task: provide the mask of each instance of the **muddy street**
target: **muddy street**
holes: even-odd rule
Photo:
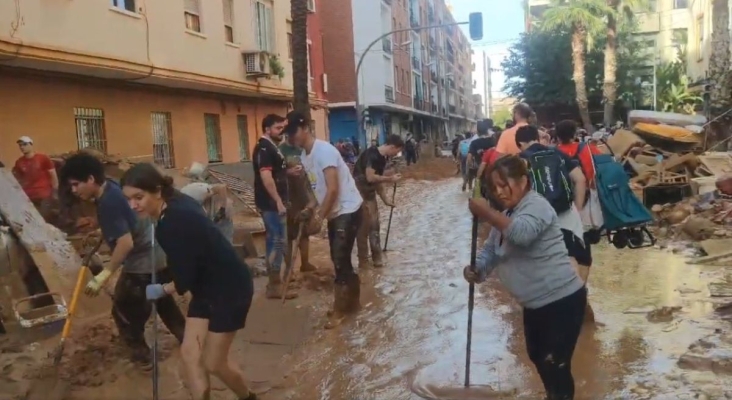
[[[450,179],[436,182],[412,181],[399,188],[389,241],[388,264],[384,270],[361,271],[363,283],[362,296],[363,311],[357,317],[334,330],[321,333],[293,358],[295,367],[281,387],[267,394],[269,399],[416,399],[541,398],[541,384],[526,355],[521,330],[521,310],[494,279],[478,287],[473,325],[471,389],[463,389],[467,316],[467,285],[460,272],[469,260],[471,218],[466,207],[467,195],[460,192],[458,179]],[[588,325],[583,329],[573,361],[578,399],[623,398],[694,398],[703,393],[722,394],[729,381],[706,371],[681,370],[675,363],[691,343],[727,323],[714,318],[704,282],[713,272],[685,265],[681,256],[655,249],[621,250],[603,244],[596,247],[595,264],[590,276],[590,296],[599,323],[596,329]],[[658,307],[682,307],[675,314],[660,318],[650,318],[646,314]],[[389,213],[382,212],[384,231]]]
[[[494,278],[477,287],[473,326],[471,388],[464,389],[468,286],[462,276],[462,267],[469,262],[471,217],[467,208],[467,194],[460,192],[460,180],[454,177],[453,163],[436,161],[412,170],[397,191],[385,269],[360,271],[362,312],[333,329],[325,329],[327,312],[332,302],[332,266],[325,237],[312,237],[312,261],[320,270],[299,276],[295,285],[300,288],[300,297],[285,304],[264,298],[264,278],[257,278],[255,299],[244,331],[237,336],[232,353],[263,400],[376,400],[542,398],[542,386],[527,356],[523,339],[521,309]],[[590,298],[599,324],[584,326],[573,360],[578,399],[673,399],[732,398],[731,339],[718,335],[729,330],[729,323],[715,310],[729,300],[711,298],[706,284],[725,275],[723,268],[686,265],[683,256],[660,249],[618,250],[603,243],[593,248],[595,262],[590,275]],[[83,298],[60,373],[73,386],[68,400],[151,399],[151,377],[128,362],[109,313],[110,300],[102,296],[96,299]],[[0,400],[21,400],[50,349],[58,343],[57,332],[49,331],[37,338],[0,342]],[[178,343],[164,328],[160,338],[161,359],[161,400],[184,400],[189,398],[182,383]],[[223,384],[213,380],[212,400],[227,400],[232,397]],[[382,242],[385,238],[389,212],[381,205]],[[177,298],[184,311],[187,306],[186,298]],[[148,341],[153,337],[148,323]]]

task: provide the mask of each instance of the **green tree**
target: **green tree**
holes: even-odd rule
[[[509,48],[509,53],[502,64],[506,80],[504,91],[509,95],[536,107],[576,106],[576,93],[572,77],[574,70],[571,57],[571,34],[562,32],[533,31],[523,35],[519,41]],[[641,67],[644,60],[640,55],[638,42],[632,40],[630,27],[623,25],[618,33],[617,40],[619,44],[617,54],[617,87],[620,92],[636,92],[637,86],[633,72]],[[597,106],[601,103],[603,86],[603,59],[604,37],[600,36],[595,42],[595,46],[586,54],[585,83],[590,103]]]
[[[588,108],[589,104],[585,79],[586,55],[588,48],[592,48],[593,38],[605,30],[606,26],[603,19],[614,11],[602,0],[551,0],[550,7],[543,15],[540,26],[541,30],[548,32],[560,30],[571,32],[571,52],[573,68],[572,78],[574,82],[577,107],[585,129],[589,132],[593,131]]]
[[[510,108],[506,107],[502,107],[494,111],[492,117],[495,126],[504,127],[508,121],[512,119],[512,113]]]
[[[614,123],[614,110],[617,99],[618,87],[617,83],[618,51],[618,38],[620,26],[624,23],[633,23],[636,11],[642,10],[648,8],[647,0],[606,0],[609,12],[606,16],[606,33],[604,54],[603,91],[604,115],[603,119],[606,126],[609,126]]]
[[[307,29],[308,7],[308,0],[291,0],[292,34],[293,84],[294,95],[293,106],[294,110],[304,113],[309,117],[310,115],[309,92],[308,88],[309,78],[307,47]]]

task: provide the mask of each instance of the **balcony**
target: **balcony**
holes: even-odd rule
[[[436,39],[433,35],[432,32],[429,36],[429,45],[430,49],[434,50],[436,47]]]
[[[451,64],[455,64],[455,58],[454,53],[453,53],[449,51],[447,53],[447,59]]]
[[[438,112],[438,107],[433,100],[433,103],[431,105],[431,110],[433,114],[437,114]]]
[[[384,52],[388,54],[392,54],[392,43],[391,39],[387,38],[383,38],[382,41],[382,48]]]
[[[386,85],[385,88],[385,98],[386,102],[390,103],[394,103],[395,101],[394,95],[394,91],[393,87]]]
[[[419,58],[413,56],[412,59],[412,64],[414,69],[417,70],[421,69],[421,62]]]
[[[641,13],[637,14],[638,22],[637,29],[637,33],[651,33],[660,31],[660,13],[654,12],[649,12],[645,13]]]
[[[448,78],[448,87],[451,89],[455,89],[455,83],[453,79],[452,78]]]
[[[424,110],[425,108],[425,104],[423,98],[419,97],[415,97],[414,100],[414,108],[418,110]]]
[[[431,67],[430,70],[430,72],[431,80],[436,83],[438,82],[437,74],[437,70],[436,69]]]
[[[449,113],[454,114],[455,114],[456,110],[456,107],[453,105],[449,105]]]

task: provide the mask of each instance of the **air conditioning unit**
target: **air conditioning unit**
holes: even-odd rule
[[[261,51],[242,51],[247,76],[266,76],[271,75],[270,61],[270,57],[269,53]]]
[[[327,73],[323,73],[322,76],[323,91],[324,93],[328,93],[328,77]]]

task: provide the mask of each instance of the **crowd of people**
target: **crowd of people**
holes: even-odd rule
[[[210,375],[216,376],[241,399],[256,399],[229,353],[236,332],[244,328],[254,292],[251,272],[233,248],[232,208],[224,186],[195,181],[176,191],[172,179],[151,164],[136,164],[124,174],[119,184],[106,178],[101,160],[82,152],[70,157],[57,175],[49,158],[33,152],[33,140],[24,136],[17,141],[23,154],[12,170],[31,200],[42,210],[44,201],[54,198],[60,181],[77,197],[95,202],[102,238],[112,252],[108,264],[95,267],[84,292],[93,297],[99,294],[119,269],[120,274],[113,292],[112,314],[124,343],[128,346],[131,361],[148,370],[153,363],[143,334],[154,302],[164,324],[180,343],[186,385],[195,400],[210,398]],[[464,279],[474,283],[483,282],[493,270],[523,308],[527,350],[543,382],[549,399],[571,399],[575,393],[570,361],[582,324],[595,319],[588,301],[586,284],[592,264],[591,244],[596,243],[581,214],[593,185],[592,155],[600,152],[596,146],[578,140],[578,127],[573,121],[561,121],[550,131],[536,127],[531,107],[520,103],[513,109],[513,121],[502,131],[489,120],[480,121],[475,135],[468,134],[453,141],[453,153],[463,178],[462,191],[479,184],[482,196],[470,198],[469,208],[474,216],[490,224],[491,232],[480,250],[475,264],[464,268]],[[295,298],[299,294],[282,282],[295,263],[290,244],[297,242],[302,273],[319,269],[310,262],[309,238],[326,226],[334,275],[333,312],[328,316],[334,324],[360,309],[360,269],[385,267],[380,238],[378,196],[387,207],[395,206],[386,189],[402,178],[388,166],[388,161],[402,152],[409,163],[418,160],[416,140],[389,134],[384,141],[360,150],[357,141],[342,141],[335,145],[316,138],[310,131],[311,121],[307,115],[294,111],[284,117],[271,114],[262,119],[262,136],[253,149],[254,197],[266,230],[265,262],[268,275],[266,299]],[[171,295],[192,295],[185,317]],[[357,249],[358,270],[351,261],[354,245]]]

